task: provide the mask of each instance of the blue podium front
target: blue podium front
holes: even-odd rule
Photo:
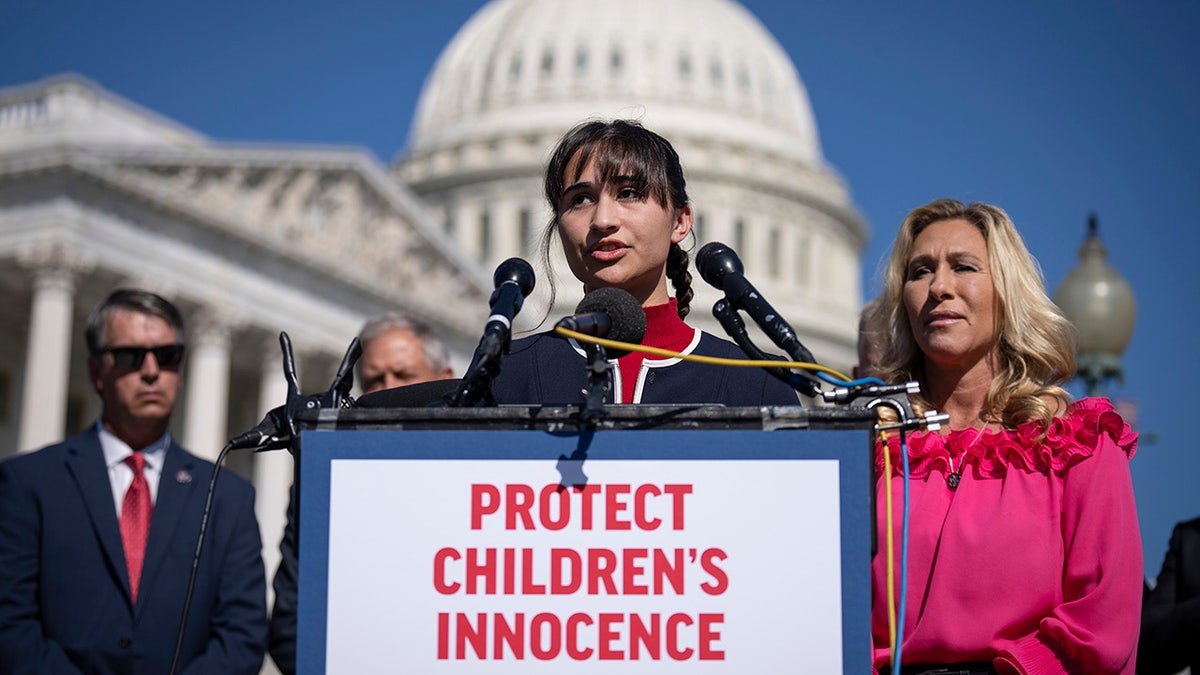
[[[301,439],[300,562],[298,669],[300,673],[599,673],[620,666],[623,673],[869,673],[871,500],[869,419],[822,418],[820,410],[691,408],[685,410],[630,407],[591,431],[572,423],[571,410],[367,411],[328,413],[309,424]]]

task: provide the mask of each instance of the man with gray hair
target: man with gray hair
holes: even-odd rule
[[[447,348],[426,323],[399,312],[390,312],[367,320],[359,334],[363,351],[357,366],[360,383],[364,394],[435,380],[449,379],[454,377]],[[296,517],[298,506],[293,485],[284,537],[280,545],[281,561],[273,581],[275,601],[270,623],[269,652],[283,675],[290,675],[296,671],[298,568],[298,530]]]
[[[454,372],[449,363],[449,353],[443,342],[435,335],[428,324],[398,312],[391,312],[369,319],[358,334],[364,351],[358,363],[359,379],[363,394],[427,381],[453,378]]]

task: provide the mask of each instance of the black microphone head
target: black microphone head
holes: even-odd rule
[[[522,296],[526,298],[535,286],[535,273],[530,263],[520,258],[514,257],[506,260],[499,264],[495,271],[493,279],[494,287],[498,288],[504,283],[510,281],[516,283]]]
[[[696,255],[695,262],[702,278],[709,284],[719,290],[724,290],[724,279],[727,274],[743,275],[744,271],[743,265],[736,253],[733,249],[720,242],[710,242],[702,247]]]
[[[626,291],[611,286],[588,292],[575,309],[575,314],[585,314],[595,312],[602,312],[610,318],[612,326],[606,338],[617,341],[640,344],[645,335],[647,327],[645,312],[636,298]],[[609,356],[616,359],[625,354],[610,349]]]

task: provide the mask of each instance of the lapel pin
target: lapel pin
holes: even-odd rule
[[[175,479],[177,483],[185,485],[190,483],[192,481],[192,477],[190,473],[186,470],[179,470],[175,475]]]

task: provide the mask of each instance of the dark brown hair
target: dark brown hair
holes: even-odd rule
[[[545,196],[554,215],[543,232],[540,246],[543,268],[550,270],[550,253],[558,228],[561,200],[567,185],[577,180],[589,163],[594,161],[602,183],[610,183],[619,176],[632,177],[638,190],[645,192],[666,208],[678,210],[688,205],[685,180],[678,154],[666,139],[631,120],[615,120],[610,122],[591,121],[580,124],[565,134],[554,150],[546,170],[544,188]],[[689,255],[678,243],[672,243],[667,257],[666,274],[675,288],[678,314],[682,318],[688,314],[692,297]],[[565,181],[567,168],[574,165],[576,175]],[[551,280],[551,306],[556,294],[552,275],[548,275]]]

